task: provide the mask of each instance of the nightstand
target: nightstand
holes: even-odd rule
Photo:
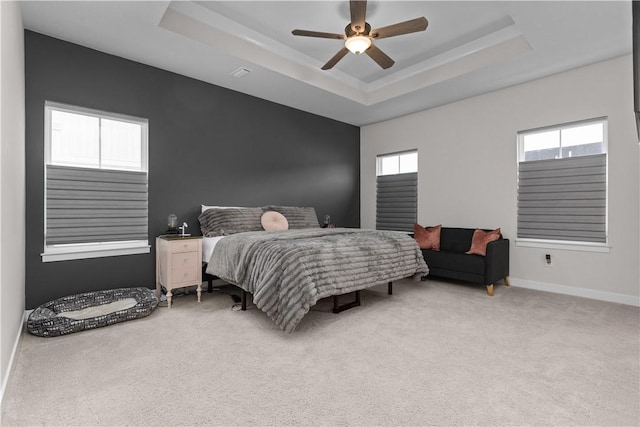
[[[181,237],[177,235],[165,235],[156,238],[156,294],[160,296],[162,286],[166,287],[168,307],[172,306],[172,289],[195,285],[197,285],[197,301],[201,302],[201,296],[202,274],[201,270],[202,260],[202,236],[193,236]]]

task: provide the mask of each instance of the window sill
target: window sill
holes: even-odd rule
[[[566,250],[577,251],[591,252],[610,253],[611,248],[609,245],[601,243],[581,242],[547,240],[533,239],[516,239],[515,244],[519,247],[526,247],[548,249]]]
[[[93,258],[140,254],[150,253],[150,245],[145,241],[138,242],[128,242],[104,243],[84,245],[67,245],[60,247],[49,247],[45,248],[45,252],[41,254],[42,258],[42,262],[51,262]]]

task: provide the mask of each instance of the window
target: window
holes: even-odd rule
[[[417,150],[395,153],[378,156],[376,168],[377,174],[376,230],[394,230],[412,232],[417,216],[417,179],[418,161]]]
[[[571,249],[598,250],[592,248],[607,245],[607,122],[606,117],[540,129],[518,132],[518,234],[519,244],[546,247],[551,245]]]
[[[43,262],[149,252],[148,237],[148,175],[147,171],[148,135],[148,121],[143,119],[50,102],[45,102],[45,236]]]
[[[605,125],[604,121],[599,121],[594,123],[571,125],[548,130],[536,131],[532,131],[521,134],[521,161],[529,161],[551,159],[561,159],[571,157],[594,155],[606,153],[604,142],[604,129]]]

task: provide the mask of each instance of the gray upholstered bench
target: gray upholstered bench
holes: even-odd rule
[[[110,325],[116,323],[148,316],[158,304],[158,300],[153,290],[143,287],[125,288],[84,293],[63,297],[44,304],[36,308],[29,316],[27,322],[27,330],[34,335],[45,337],[52,337]]]

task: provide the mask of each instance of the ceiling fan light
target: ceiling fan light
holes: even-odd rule
[[[347,38],[345,42],[345,46],[348,50],[357,55],[362,53],[368,49],[371,45],[371,39],[367,37],[363,36],[354,36]]]

